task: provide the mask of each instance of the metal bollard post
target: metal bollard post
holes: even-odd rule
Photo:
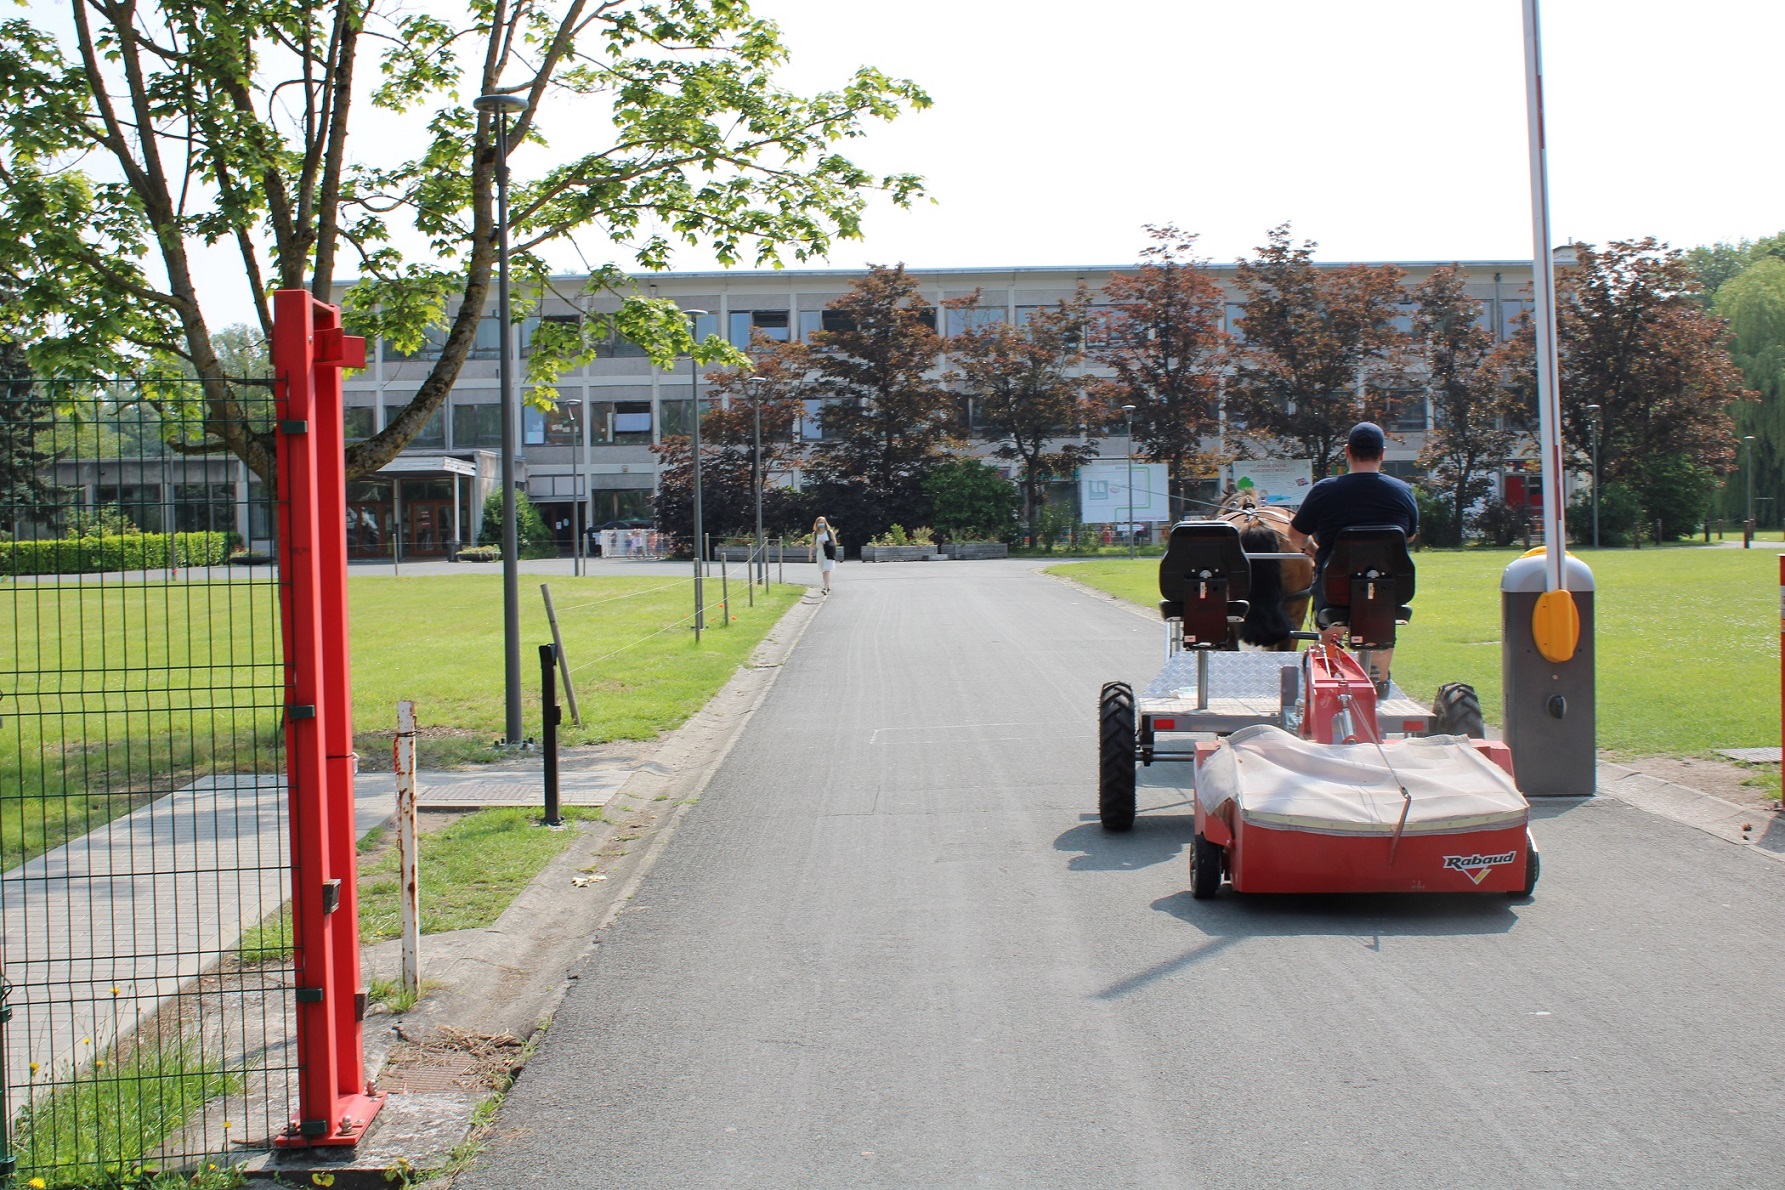
[[[728,627],[732,621],[729,610],[728,560],[722,549],[720,558],[721,564],[722,592],[722,625]]]
[[[754,542],[748,549],[749,559],[748,568],[750,577],[748,583],[749,597],[748,604],[749,608],[754,608],[754,595],[756,583],[757,567],[759,563],[758,552]]]
[[[555,683],[556,656],[554,646],[542,643],[539,647],[541,673],[544,768],[544,812],[546,825],[560,826],[558,754],[557,745],[558,740],[557,729],[562,713],[556,702]]]
[[[778,576],[777,581],[783,585],[785,582],[785,538],[783,536],[778,538]]]

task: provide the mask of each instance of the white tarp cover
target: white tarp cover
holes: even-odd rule
[[[1327,745],[1307,741],[1274,726],[1260,725],[1234,732],[1198,771],[1196,797],[1210,815],[1232,799],[1244,821],[1258,825],[1339,834],[1392,834],[1402,811],[1401,785],[1412,795],[1405,833],[1432,834],[1521,825],[1528,820],[1529,805],[1506,773],[1475,749],[1464,736],[1436,736],[1391,740],[1382,745],[1393,772],[1373,744]]]

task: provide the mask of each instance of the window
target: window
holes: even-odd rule
[[[823,437],[821,412],[822,402],[818,400],[803,400],[804,411],[799,420],[798,429],[798,437],[804,441],[820,441]]]
[[[833,333],[850,331],[854,329],[853,319],[840,312],[827,309],[814,311],[800,311],[799,316],[799,333],[801,340],[806,340],[815,332]]]
[[[234,485],[226,482],[210,484],[175,484],[173,490],[174,501],[173,518],[175,532],[232,532],[235,528]]]
[[[375,411],[370,407],[347,407],[344,411],[345,437],[350,442],[363,440],[371,437],[375,433],[374,416]]]
[[[423,342],[412,352],[403,352],[387,339],[383,342],[384,358],[388,361],[422,360],[426,361],[440,358],[447,336],[447,327],[433,326],[426,329]]]
[[[1474,321],[1474,325],[1491,333],[1493,329],[1492,320],[1492,310],[1493,304],[1491,299],[1479,299],[1478,304],[1478,310]]]
[[[1394,330],[1403,334],[1411,334],[1413,330],[1413,322],[1417,304],[1411,301],[1403,301],[1395,304],[1396,313],[1392,316],[1391,321]]]
[[[444,449],[444,419],[442,410],[436,410],[428,419],[420,431],[407,446],[413,449]],[[407,405],[386,405],[384,411],[385,423],[387,427],[402,413]]]
[[[164,532],[161,501],[163,493],[159,484],[135,485],[110,485],[101,483],[97,490],[97,504],[101,507],[114,506],[139,530],[149,533]]]
[[[1508,299],[1501,302],[1501,324],[1499,337],[1504,340],[1512,338],[1521,326],[1520,318],[1531,311],[1532,301],[1524,299]]]
[[[522,405],[523,446],[573,446],[578,442],[576,424],[568,409],[555,408],[549,412],[540,410],[530,405]]]
[[[1390,428],[1397,431],[1423,432],[1427,426],[1427,396],[1422,392],[1411,390],[1398,390],[1388,394]]]
[[[691,435],[692,430],[691,413],[693,402],[686,399],[660,401],[663,438]]]
[[[648,445],[652,438],[652,420],[650,401],[591,402],[591,412],[596,440],[618,444]]]
[[[1384,460],[1382,467],[1383,472],[1391,476],[1412,484],[1424,478],[1416,460],[1406,460]]]
[[[753,332],[759,330],[773,341],[787,341],[790,335],[788,310],[783,309],[731,311],[729,317],[729,340],[734,346],[747,347],[752,340]]]
[[[1246,337],[1243,330],[1239,325],[1245,314],[1245,307],[1243,303],[1226,303],[1224,307],[1225,319],[1225,326],[1227,333],[1239,342],[1244,342]]]
[[[952,337],[964,333],[1007,321],[1007,313],[1003,307],[987,307],[952,308],[947,310],[945,323],[948,336]]]
[[[453,407],[452,420],[452,438],[454,449],[474,449],[479,448],[500,449],[502,428],[501,417],[501,406],[497,404],[458,404]]]

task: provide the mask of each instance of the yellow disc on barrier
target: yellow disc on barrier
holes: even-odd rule
[[[1539,595],[1532,616],[1533,637],[1540,655],[1552,663],[1562,663],[1571,659],[1579,642],[1580,630],[1579,614],[1571,593],[1565,590],[1551,590]]]

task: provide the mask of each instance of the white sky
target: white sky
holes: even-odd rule
[[[1144,224],[1172,222],[1201,235],[1201,252],[1220,262],[1251,253],[1268,227],[1288,219],[1324,260],[1529,259],[1532,252],[1520,0],[1031,0],[756,0],[755,11],[780,23],[794,57],[782,81],[802,93],[838,86],[863,62],[920,82],[936,100],[933,109],[880,126],[842,150],[873,170],[922,173],[936,201],[905,212],[879,202],[866,222],[866,240],[838,242],[829,267],[901,262],[920,267],[1120,264],[1135,261]],[[1785,157],[1772,146],[1780,105],[1776,47],[1785,43],[1785,4],[1768,0],[1545,0],[1543,10],[1554,237],[1599,241],[1652,234],[1679,247],[1785,229]],[[206,295],[243,296],[241,267],[227,245],[203,255]],[[364,104],[351,151],[363,158],[404,135]],[[601,129],[549,114],[558,154]],[[676,269],[716,268],[710,254],[682,248]],[[590,262],[631,257],[585,244]],[[578,269],[576,253],[552,252],[555,267]]]
[[[924,173],[939,204],[915,212],[877,211],[862,242],[842,245],[831,260],[838,267],[899,260],[918,266],[1122,263],[1134,260],[1144,223],[1171,222],[1200,234],[1203,253],[1220,261],[1249,253],[1269,226],[1286,219],[1328,259],[1529,258],[1532,249],[1520,0],[968,0],[929,5],[881,0],[758,0],[755,10],[780,22],[794,55],[790,83],[821,87],[862,61],[921,82],[935,99],[934,109],[877,130],[858,155],[867,164]],[[1785,226],[1785,157],[1767,147],[1781,107],[1777,47],[1785,42],[1785,4],[1770,0],[1544,0],[1553,232],[1590,241],[1654,234],[1679,246],[1776,232]]]

